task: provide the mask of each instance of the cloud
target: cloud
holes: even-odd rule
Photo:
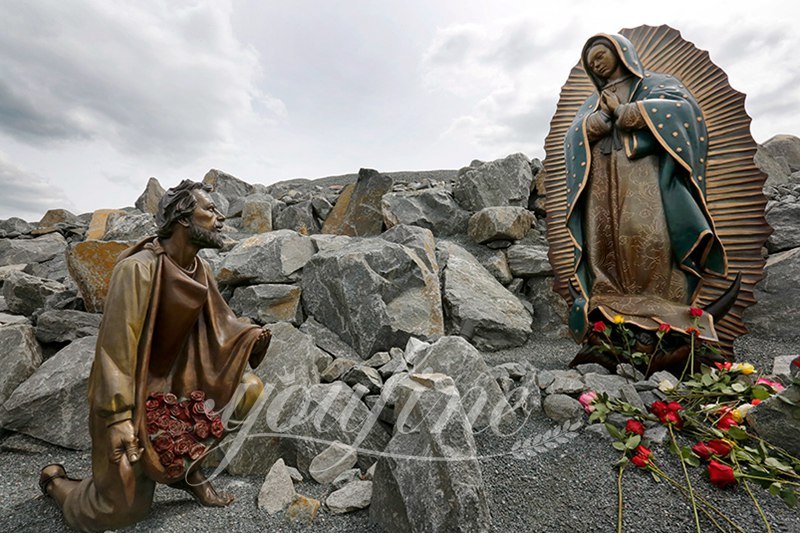
[[[4,218],[15,216],[28,220],[39,220],[43,213],[49,209],[62,208],[73,209],[73,205],[67,198],[61,187],[53,184],[41,177],[16,166],[0,152],[0,189],[3,193],[0,197],[0,212]]]
[[[13,1],[0,3],[0,18],[5,22],[0,37],[0,129],[12,138],[34,145],[92,139],[107,143],[121,152],[135,155],[146,154],[172,158],[192,156],[233,142],[236,132],[255,123],[274,123],[285,118],[286,109],[282,102],[259,89],[262,74],[257,53],[237,40],[230,23],[230,3],[213,1],[173,2],[154,0],[121,3],[92,0],[65,2],[59,0]]]

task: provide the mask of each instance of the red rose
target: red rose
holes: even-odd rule
[[[159,417],[157,411],[146,411],[145,416],[146,422],[149,423],[154,423]]]
[[[192,413],[195,415],[205,415],[206,411],[204,402],[197,402],[192,405]]]
[[[738,425],[738,424],[734,417],[729,413],[722,416],[716,425],[718,429],[726,431],[732,426]]]
[[[151,398],[145,401],[145,409],[149,412],[156,410],[160,405],[160,404],[159,400]]]
[[[185,434],[175,441],[174,449],[174,453],[178,455],[187,455],[190,449],[194,442],[188,435]]]
[[[656,401],[651,404],[650,411],[661,419],[669,411],[665,402],[661,401]]]
[[[167,435],[162,435],[157,437],[153,444],[153,446],[156,452],[159,453],[172,450],[174,445],[173,439]]]
[[[642,445],[638,445],[634,450],[637,455],[641,455],[649,459],[652,455],[652,451],[646,447]]]
[[[681,410],[683,410],[683,408],[678,402],[672,401],[666,405],[666,409],[669,411],[673,412],[677,412]]]
[[[724,440],[720,439],[715,439],[708,442],[707,445],[713,452],[716,455],[722,458],[727,457],[730,453],[732,451],[732,447],[730,443]]]
[[[724,488],[733,485],[737,483],[733,469],[729,466],[721,463],[715,460],[711,460],[707,467],[709,475],[710,481],[712,484],[720,488]]]
[[[146,426],[147,431],[148,435],[153,435],[159,432],[161,430],[160,429],[157,424],[153,422],[149,422]]]
[[[178,399],[176,395],[172,393],[168,393],[164,394],[163,400],[165,404],[170,406],[175,405],[178,403]]]
[[[197,402],[201,402],[205,401],[206,396],[204,392],[200,390],[196,390],[191,392],[189,396],[191,400]]]
[[[169,450],[159,453],[159,458],[162,465],[166,467],[170,466],[174,462],[175,456],[173,452]]]
[[[181,407],[178,417],[181,420],[185,422],[193,422],[193,420],[192,416],[190,412],[190,408],[188,406],[186,407]]]
[[[667,323],[661,323],[659,326],[658,331],[664,333],[668,333],[671,329],[671,325]]]
[[[709,460],[711,456],[716,452],[703,442],[699,442],[690,449],[703,460]]]
[[[643,449],[646,450],[646,453],[636,453],[631,459],[632,464],[638,468],[647,468],[651,461],[651,455],[650,451],[645,448]]]
[[[211,434],[216,438],[222,437],[224,430],[224,425],[220,417],[216,417],[211,423],[210,430]]]
[[[762,402],[762,400],[755,398],[750,401],[750,402],[753,406],[757,406],[758,405]]]
[[[203,444],[199,443],[192,445],[189,451],[189,458],[192,460],[196,460],[203,456],[205,452],[206,448]]]
[[[166,472],[167,477],[171,479],[175,479],[183,475],[185,470],[184,468],[183,459],[179,462],[175,462],[171,464],[167,467]]]
[[[690,307],[689,310],[690,315],[695,318],[700,318],[703,314],[703,310],[699,308],[695,307]]]
[[[662,423],[668,424],[672,424],[678,429],[683,428],[683,420],[677,412],[668,412],[662,421]]]
[[[793,359],[792,364],[793,365],[799,367],[800,367],[800,357],[796,357],[798,358]]]
[[[722,362],[724,363],[715,362],[715,365],[719,370],[730,371],[732,367],[732,363],[729,361]]]
[[[209,422],[202,420],[197,422],[194,426],[194,432],[198,439],[203,440],[207,439],[209,435],[210,429]]]
[[[640,436],[644,436],[645,429],[644,425],[640,422],[634,419],[629,419],[626,424],[625,431],[628,433],[635,434]]]
[[[600,333],[604,332],[606,328],[606,324],[602,321],[595,321],[593,325],[593,331],[599,333]]]
[[[178,437],[184,432],[184,428],[182,422],[178,420],[171,420],[167,430],[172,437]]]
[[[701,335],[700,334],[700,331],[696,328],[692,326],[686,328],[686,333],[690,335],[697,336]]]

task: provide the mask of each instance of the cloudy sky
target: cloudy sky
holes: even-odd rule
[[[48,208],[65,207],[76,213],[132,205],[151,175],[168,187],[187,177],[199,180],[209,168],[219,168],[251,182],[269,183],[296,177],[318,177],[353,172],[363,166],[385,171],[457,168],[477,159],[489,160],[520,150],[531,157],[543,157],[543,144],[559,91],[588,36],[643,24],[669,24],[702,49],[728,73],[733,87],[745,93],[754,136],[759,143],[778,133],[800,134],[800,34],[795,28],[800,9],[791,1],[704,2],[692,1],[653,2],[645,9],[639,1],[383,0],[136,0],[1,0],[0,17],[0,219],[15,216],[37,221]]]

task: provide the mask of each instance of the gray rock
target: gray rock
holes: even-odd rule
[[[417,358],[430,346],[429,342],[422,341],[414,337],[409,337],[402,355],[406,362],[412,365],[416,364]],[[392,352],[393,348],[390,352],[394,357],[396,353]]]
[[[764,272],[764,277],[754,290],[757,304],[748,308],[745,312],[745,320],[751,333],[755,336],[775,340],[795,340],[799,339],[796,325],[800,320],[800,247],[772,255],[768,258]]]
[[[468,234],[475,243],[483,243],[496,240],[518,240],[525,236],[535,222],[535,216],[524,207],[499,206],[485,208],[476,213],[469,219],[468,228]]]
[[[291,475],[288,469],[284,463],[283,459],[278,459],[270,469],[258,494],[258,508],[266,510],[271,515],[286,509],[293,500],[296,493]]]
[[[41,365],[29,378],[16,388],[0,409],[0,427],[23,433],[47,442],[72,449],[89,449],[91,445],[87,422],[89,411],[87,400],[87,383],[94,355],[97,337],[84,337],[71,343]]]
[[[10,217],[10,219],[0,220],[0,238],[13,238],[30,233],[34,226],[22,219],[17,217]]]
[[[800,139],[792,135],[776,135],[758,147],[754,160],[757,166],[763,171],[768,174],[767,185],[777,185],[789,182],[791,174],[800,170]]]
[[[415,431],[396,431],[383,456],[379,459],[373,479],[373,494],[370,507],[370,519],[386,531],[409,532],[459,531],[486,532],[491,529],[491,518],[471,426],[458,401],[458,392],[451,378],[434,374],[414,377],[403,381],[400,406],[404,411],[403,420],[408,422]],[[449,459],[429,461],[436,458]]]
[[[217,192],[211,192],[209,195],[217,209],[229,219],[241,215],[241,207],[243,204],[240,198],[235,199],[238,203],[238,211],[234,212],[231,208],[231,202],[223,195]]]
[[[0,451],[5,451],[9,452],[36,455],[44,455],[50,452],[51,448],[46,444],[40,440],[29,437],[26,435],[15,433],[4,439],[0,444]]]
[[[551,371],[547,370],[543,370],[538,372],[536,376],[536,382],[540,389],[545,389],[551,385],[555,381],[556,375]]]
[[[532,328],[536,335],[540,335],[547,338],[557,338],[570,336],[566,323],[568,308],[565,301],[553,289],[553,277],[530,277],[525,282],[525,294],[534,307],[534,320]]]
[[[372,496],[372,481],[355,480],[347,484],[329,495],[325,502],[326,505],[332,514],[341,514],[350,512],[369,507]]]
[[[509,268],[506,255],[502,250],[494,250],[487,248],[482,247],[473,250],[474,256],[487,271],[499,282],[505,286],[509,286],[513,280],[513,276]],[[511,288],[507,287],[509,291],[513,292]]]
[[[458,389],[462,404],[471,424],[478,429],[491,425],[497,425],[510,418],[511,411],[504,394],[493,377],[491,372],[478,351],[462,337],[448,336],[440,339],[422,352],[415,363],[414,373],[440,373],[450,376],[454,381]]]
[[[525,155],[518,153],[504,158],[460,171],[453,186],[453,194],[456,200],[461,206],[470,211],[479,211],[485,207],[510,205],[511,206],[527,207],[533,177],[528,159]]]
[[[290,230],[279,230],[255,235],[240,242],[226,255],[216,276],[220,282],[234,285],[246,283],[286,283],[299,280],[299,273],[316,251],[312,241],[307,237]]]
[[[627,383],[622,386],[620,391],[623,400],[628,403],[634,407],[646,412],[646,408],[644,403],[636,389],[632,383]]]
[[[296,204],[290,205],[281,210],[275,217],[274,223],[275,229],[290,229],[304,235],[319,233],[321,227],[315,215],[311,201],[307,200]]]
[[[621,376],[633,381],[639,381],[645,379],[644,375],[633,367],[630,363],[622,363],[617,365],[616,369],[616,373]]]
[[[575,394],[581,392],[586,389],[587,385],[585,385],[583,377],[577,372],[573,370],[571,371],[552,371],[554,378],[552,382],[546,389],[546,394]]]
[[[437,245],[443,272],[443,299],[446,313],[450,322],[449,330],[465,337],[481,349],[494,350],[523,345],[531,331],[531,316],[518,299],[489,274],[469,252],[455,244],[442,241]]]
[[[158,205],[161,198],[166,192],[158,180],[154,177],[150,177],[144,190],[135,203],[135,207],[144,213],[148,213],[154,216],[158,211]]]
[[[351,369],[359,363],[355,360],[342,358],[335,359],[321,372],[320,377],[322,382],[329,383],[338,380]]]
[[[102,315],[98,314],[66,309],[44,311],[38,316],[36,328],[36,338],[43,343],[59,343],[70,342],[82,337],[98,335]]]
[[[333,482],[340,474],[354,467],[357,461],[357,455],[356,451],[353,447],[334,441],[318,455],[312,459],[308,469],[312,478],[319,483],[324,484]]]
[[[508,403],[514,411],[522,412],[526,416],[535,411],[538,411],[541,407],[542,401],[541,394],[541,390],[535,386],[521,385],[510,392],[507,399]]]
[[[222,195],[230,201],[234,199],[244,197],[254,192],[253,186],[229,174],[212,168],[204,177],[202,182],[213,187],[214,191]]]
[[[766,219],[769,224],[773,228],[773,232],[767,240],[766,246],[770,253],[774,253],[798,247],[800,247],[800,204],[796,203],[789,203],[785,201],[777,204],[766,212]]]
[[[367,388],[369,392],[374,393],[380,392],[383,385],[383,381],[380,375],[376,369],[365,365],[356,365],[349,370],[342,376],[342,380],[350,386],[354,387],[359,384]]]
[[[21,272],[12,272],[3,284],[3,294],[10,310],[14,313],[30,316],[38,309],[44,306],[47,297],[69,290],[62,284],[55,281],[28,275]]]
[[[382,378],[385,380],[392,375],[408,371],[408,366],[402,351],[398,350],[396,351],[389,351],[391,360],[379,368],[378,371]]]
[[[14,265],[45,262],[59,256],[63,256],[67,247],[67,243],[63,236],[59,233],[50,233],[33,239],[0,239],[0,266]]]
[[[321,196],[313,196],[310,201],[313,209],[314,214],[318,220],[324,221],[330,213],[334,206],[325,197]]]
[[[322,233],[353,236],[377,236],[383,231],[383,217],[381,209],[382,197],[392,189],[392,178],[381,174],[374,170],[368,169],[361,169],[356,183],[345,188],[333,209],[327,218],[322,229]]]
[[[292,480],[298,482],[302,482],[304,479],[302,475],[299,471],[299,470],[293,467],[287,467],[287,469],[289,473]]]
[[[588,363],[575,366],[575,370],[579,371],[583,376],[590,373],[604,375],[608,375],[609,371],[604,367],[596,363]]]
[[[431,232],[426,229],[413,226],[403,225],[398,225],[388,230],[380,235],[381,239],[405,246],[416,252],[417,255],[430,270],[438,273],[439,267],[436,257],[436,242]]]
[[[254,194],[244,198],[242,206],[242,231],[249,233],[261,233],[268,232],[273,230],[273,213],[278,202],[271,196],[264,194]]]
[[[321,324],[312,317],[309,317],[300,328],[301,331],[312,337],[316,345],[328,353],[337,358],[361,359],[359,355],[351,346],[346,343],[335,333],[322,324]]]
[[[538,276],[550,276],[553,272],[547,254],[548,252],[546,247],[531,245],[512,245],[506,251],[509,268],[514,276],[524,278]]]
[[[656,389],[660,385],[662,381],[666,381],[673,387],[677,386],[679,382],[678,378],[669,372],[667,371],[659,371],[654,373],[650,376],[649,381],[655,384]]]
[[[380,351],[382,352],[377,352],[363,363],[365,367],[366,366],[374,368],[378,368],[385,365],[391,361],[391,355],[386,351]]]
[[[786,378],[792,377],[791,376],[792,361],[798,356],[790,355],[785,356],[779,356],[775,357],[772,370],[772,375],[779,377]]]
[[[438,277],[435,272],[429,269],[413,249],[378,238],[354,240],[341,249],[318,252],[307,264],[303,273],[303,305],[306,311],[331,330],[338,332],[339,336],[365,358],[378,351],[405,344],[411,335],[428,338],[443,334],[443,320]]]
[[[361,471],[357,468],[353,468],[345,471],[340,474],[331,482],[331,486],[333,490],[337,490],[341,488],[348,483],[360,479],[361,475]]]
[[[48,261],[41,263],[30,263],[21,271],[33,276],[47,279],[57,281],[61,283],[73,283],[68,272],[66,260],[66,256],[60,255]]]
[[[507,371],[509,377],[514,380],[518,381],[525,377],[528,372],[528,368],[524,365],[520,363],[516,362],[511,362],[507,363],[502,363],[495,368],[502,368]]]
[[[384,221],[387,228],[402,224],[421,227],[430,230],[435,236],[447,236],[463,232],[464,227],[469,217],[469,213],[458,206],[453,197],[451,192],[443,188],[433,188],[418,191],[390,193],[383,195],[381,207]]]
[[[749,411],[746,417],[748,428],[754,430],[758,435],[772,444],[783,449],[791,455],[797,457],[800,453],[800,404],[800,386],[795,384],[788,387],[783,392],[764,401]]]
[[[314,234],[310,236],[318,252],[341,249],[353,240],[350,236],[322,234]]]
[[[603,375],[590,373],[584,376],[584,380],[587,390],[594,391],[600,394],[606,394],[613,398],[620,398],[622,394],[622,387],[629,382],[624,377],[617,375]]]
[[[9,314],[4,312],[0,312],[0,326],[13,325],[32,325],[31,320],[27,317],[20,315]]]
[[[17,387],[32,375],[42,362],[42,352],[34,336],[34,329],[29,324],[13,324],[0,327],[0,377],[0,407],[8,399]]]
[[[668,428],[663,425],[657,425],[646,429],[645,430],[644,438],[652,444],[663,444],[667,440],[668,434]]]
[[[583,407],[578,400],[564,394],[552,394],[545,397],[543,404],[543,409],[546,416],[551,419],[559,422],[581,418],[584,412]]]
[[[231,308],[237,316],[244,316],[250,318],[259,324],[265,324],[275,322],[289,322],[298,326],[302,320],[302,311],[300,306],[301,290],[299,286],[282,284],[260,284],[236,288],[229,303]]]
[[[147,237],[155,235],[157,231],[155,220],[153,215],[149,213],[113,213],[108,216],[106,223],[106,230],[101,240],[108,241],[137,241]]]

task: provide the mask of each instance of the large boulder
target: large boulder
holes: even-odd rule
[[[800,406],[800,385],[794,384],[789,387],[778,395],[762,402],[748,412],[747,419],[748,427],[755,431],[758,435],[772,444],[785,450],[790,454],[796,457],[800,454]]]
[[[33,228],[33,225],[22,219],[17,217],[11,217],[8,219],[0,220],[0,238],[13,238],[30,233]]]
[[[254,194],[244,198],[242,210],[242,230],[247,233],[257,234],[272,231],[273,227],[273,211],[277,202],[272,196],[265,194]]]
[[[796,202],[791,203],[785,202],[780,202],[771,207],[766,214],[766,219],[769,224],[773,228],[773,232],[768,239],[766,246],[770,253],[774,253],[798,247],[800,247],[800,203]]]
[[[751,333],[756,336],[771,339],[796,340],[800,338],[796,325],[800,320],[800,247],[771,255],[767,261],[762,281],[756,286],[755,293],[757,304],[746,310],[745,320]]]
[[[87,385],[93,359],[97,337],[84,337],[70,344],[42,364],[27,380],[17,387],[0,409],[0,427],[23,433],[47,442],[72,449],[89,449],[91,445],[87,422],[89,415],[87,396]]]
[[[552,275],[553,271],[548,258],[548,251],[546,246],[518,244],[509,247],[506,251],[507,259],[510,270],[515,277],[526,278],[536,276],[547,276]]]
[[[294,231],[284,229],[255,235],[241,241],[229,252],[221,263],[217,278],[220,282],[232,285],[259,283],[289,283],[299,279],[301,270],[316,251],[311,239]]]
[[[52,259],[58,256],[63,256],[67,247],[67,243],[63,236],[59,233],[51,233],[32,239],[0,239],[0,266],[36,263],[41,263]]]
[[[394,346],[404,345],[411,335],[428,338],[443,334],[443,322],[438,275],[421,259],[415,250],[402,245],[375,238],[354,241],[341,248],[319,252],[309,261],[304,270],[302,283],[303,293],[302,297],[305,310],[328,328],[335,331],[365,359],[378,351],[385,351]]]
[[[458,336],[447,336],[424,348],[414,359],[414,373],[438,373],[450,376],[458,389],[463,407],[471,424],[477,428],[483,428],[492,424],[497,425],[507,420],[512,412],[504,394],[478,350],[463,338]]]
[[[40,220],[36,231],[40,233],[45,233],[53,231],[61,227],[69,227],[82,225],[83,223],[79,217],[65,209],[51,209],[46,212],[44,216]]]
[[[475,212],[490,206],[509,206],[527,207],[533,176],[529,160],[524,154],[516,153],[503,159],[481,164],[475,167],[467,167],[460,172],[453,186],[453,194],[458,203],[467,210]]]
[[[281,284],[258,284],[260,285],[245,286],[236,288],[230,302],[230,306],[237,316],[244,316],[252,319],[259,324],[263,324],[275,322],[290,322],[295,325],[299,325],[302,321],[302,314],[300,306],[301,289],[297,285]]]
[[[445,236],[463,232],[464,225],[469,217],[469,213],[462,209],[455,201],[451,192],[443,187],[439,187],[408,192],[396,192],[385,194],[382,199],[382,210],[384,222],[387,228],[403,224],[421,227],[428,229],[436,236]]]
[[[399,385],[398,409],[402,414],[397,425],[408,423],[409,428],[397,430],[378,462],[373,479],[373,492],[369,518],[387,532],[427,532],[450,531],[488,532],[491,527],[491,518],[471,426],[460,404],[458,391],[450,377],[434,374],[409,377]]]
[[[125,210],[117,209],[98,209],[93,212],[88,228],[85,235],[85,240],[98,240],[102,238],[106,232],[109,216],[113,214],[126,214]]]
[[[113,268],[119,255],[130,246],[130,243],[121,241],[85,241],[70,245],[67,252],[67,264],[70,274],[77,285],[85,304],[87,312],[101,312],[107,294]]]
[[[800,171],[800,138],[790,135],[783,134],[774,136],[758,147],[754,160],[757,166],[763,171],[768,174],[767,185],[776,185],[788,182],[792,173]]]
[[[340,336],[310,316],[300,327],[300,331],[312,337],[317,346],[336,358],[341,358],[360,359],[360,357],[351,346],[342,340]]]
[[[43,312],[38,316],[36,328],[36,338],[43,343],[61,343],[70,342],[83,337],[97,335],[102,318],[101,314],[91,313],[68,309],[53,309]]]
[[[214,169],[210,169],[203,178],[203,183],[213,187],[214,192],[218,193],[225,197],[229,202],[249,195],[254,192],[254,187],[240,179],[221,171]]]
[[[13,272],[8,275],[3,285],[3,293],[7,306],[13,313],[30,316],[37,310],[43,307],[48,297],[69,290],[64,285],[56,281],[29,275],[22,272]]]
[[[476,213],[469,219],[468,228],[468,233],[473,242],[482,243],[497,240],[518,240],[524,238],[536,220],[534,214],[523,207],[499,206],[485,208]]]
[[[156,177],[150,177],[144,190],[135,203],[135,207],[144,213],[148,213],[152,215],[156,214],[158,210],[158,205],[161,198],[166,192]]]
[[[34,329],[28,324],[12,324],[0,327],[0,379],[0,407],[19,385],[32,375],[42,362],[42,353],[34,335]]]
[[[371,169],[360,169],[357,181],[351,189],[342,194],[328,217],[322,229],[322,233],[356,236],[374,236],[380,234],[383,230],[383,218],[381,210],[382,197],[392,189],[392,179]]]
[[[468,339],[480,349],[493,350],[523,345],[531,331],[532,318],[516,296],[511,293],[501,284],[465,249],[453,243],[442,241],[437,245],[443,276],[443,297],[445,312],[449,320],[449,330]]]
[[[402,245],[415,251],[417,255],[426,265],[431,271],[438,272],[439,267],[436,256],[436,241],[431,231],[427,229],[415,226],[403,225],[398,225],[389,229],[380,235],[380,239]]]
[[[319,233],[321,226],[316,217],[311,200],[306,200],[296,204],[290,205],[281,210],[274,218],[274,225],[275,229],[288,229],[296,231],[303,235],[307,235]]]
[[[147,213],[133,213],[123,212],[121,213],[113,213],[109,215],[105,228],[107,229],[100,239],[106,241],[138,241],[146,237],[152,236],[156,234],[157,228],[153,214]]]

